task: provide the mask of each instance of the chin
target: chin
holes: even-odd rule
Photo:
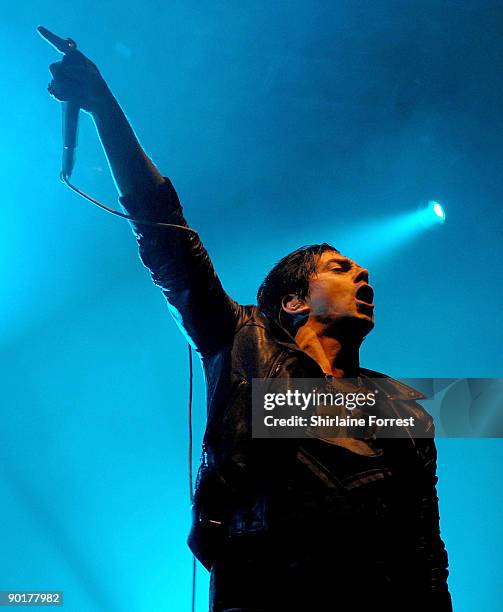
[[[367,322],[367,330],[365,334],[366,335],[371,332],[374,329],[375,323],[373,319]]]
[[[334,327],[338,334],[342,334],[348,337],[353,336],[363,338],[374,328],[374,319],[369,315],[365,315],[361,313],[358,313],[352,316],[347,316],[333,321]]]
[[[373,317],[370,317],[366,315],[361,315],[355,319],[355,326],[359,329],[362,336],[367,335],[374,328],[375,324]]]

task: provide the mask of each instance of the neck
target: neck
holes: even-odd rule
[[[357,376],[360,366],[359,351],[363,338],[358,335],[340,332],[336,333],[324,327],[317,326],[315,322],[309,320],[295,333],[295,340],[298,346],[318,363],[324,372],[339,378]]]

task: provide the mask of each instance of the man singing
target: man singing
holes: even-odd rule
[[[326,243],[300,248],[286,256],[269,272],[258,290],[258,306],[239,305],[225,293],[197,233],[174,227],[158,227],[132,222],[142,261],[165,296],[174,319],[201,356],[207,383],[207,423],[193,506],[193,523],[188,546],[210,573],[210,612],[342,612],[376,609],[408,611],[452,611],[447,582],[447,555],[439,531],[435,445],[432,419],[415,400],[424,396],[389,377],[360,367],[361,342],[374,327],[373,294],[367,270]],[[370,378],[377,382],[386,403],[413,417],[429,435],[394,439],[373,435],[334,438],[315,433],[304,439],[256,439],[251,432],[251,391],[253,378],[274,379],[311,378],[328,380],[335,390],[349,377],[364,386]],[[81,54],[71,53],[49,67],[53,77],[48,90],[58,100],[75,102],[92,116],[107,157],[124,209],[134,218],[188,227],[174,188],[146,156],[124,114],[95,65]]]

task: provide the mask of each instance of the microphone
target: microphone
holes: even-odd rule
[[[80,109],[79,105],[73,102],[62,102],[62,132],[63,140],[62,167],[60,175],[61,179],[65,182],[70,179],[75,163],[75,154],[77,146],[78,122]],[[77,51],[77,44],[71,38],[63,39],[42,26],[38,26],[37,30],[42,37],[57,50],[67,56],[71,54],[82,55]]]
[[[62,102],[62,126],[63,144],[62,161],[61,178],[64,182],[65,179],[69,180],[71,176],[75,163],[75,154],[77,146],[78,124],[80,109],[78,105],[72,102]]]

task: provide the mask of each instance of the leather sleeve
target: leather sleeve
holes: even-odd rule
[[[416,525],[416,549],[420,579],[426,581],[424,592],[428,593],[425,603],[431,605],[440,612],[452,612],[452,604],[447,582],[448,574],[448,556],[440,532],[440,524],[437,492],[436,487],[438,480],[436,473],[437,467],[437,455],[436,446],[433,438],[423,438],[415,440],[420,460],[420,470],[418,486],[418,519]]]
[[[211,261],[197,233],[174,227],[155,227],[130,222],[138,243],[140,257],[143,263],[150,271],[154,283],[161,288],[168,302],[169,309],[182,332],[202,356],[209,356],[231,341],[236,327],[241,307],[226,294],[214,269]],[[119,200],[131,216],[166,223],[171,223],[188,227],[177,194],[168,178],[153,191],[138,197],[124,196]]]

